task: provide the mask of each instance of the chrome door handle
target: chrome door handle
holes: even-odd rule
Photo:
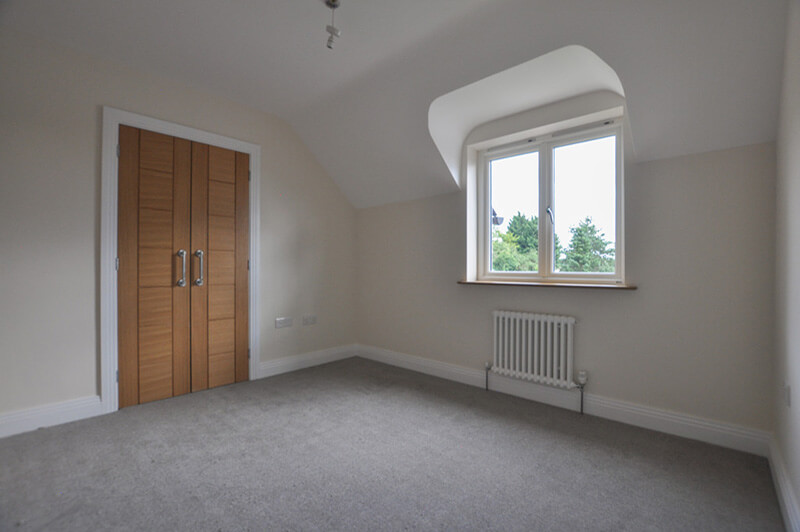
[[[187,254],[186,250],[182,249],[177,252],[177,256],[181,258],[182,267],[181,270],[181,278],[177,282],[177,286],[182,287],[186,286],[186,258]]]
[[[199,258],[199,278],[194,281],[195,286],[203,286],[204,282],[204,252],[199,249],[195,251],[194,255]]]

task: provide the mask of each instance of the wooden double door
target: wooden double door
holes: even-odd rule
[[[119,126],[118,271],[119,405],[123,407],[242,381],[248,378],[249,155],[213,146],[127,126]]]

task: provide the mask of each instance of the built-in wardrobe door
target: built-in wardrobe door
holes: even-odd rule
[[[120,126],[118,249],[119,264],[118,277],[119,396],[120,408],[248,379],[249,155],[125,126]]]
[[[248,275],[249,253],[249,155],[193,142],[192,149],[192,332],[191,364],[192,368],[192,391],[248,380]]]
[[[119,405],[123,407],[187,393],[190,388],[189,323],[189,282],[181,279],[184,261],[188,261],[191,160],[191,145],[189,141],[121,125],[120,130],[118,226]]]

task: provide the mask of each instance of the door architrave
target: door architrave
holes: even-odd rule
[[[249,201],[250,217],[249,238],[250,248],[248,330],[249,347],[251,354],[249,361],[249,380],[256,379],[259,355],[258,306],[258,282],[260,207],[259,197],[260,181],[260,146],[236,139],[130,112],[105,106],[102,111],[103,120],[101,154],[101,224],[100,263],[100,395],[102,412],[109,413],[118,410],[118,385],[117,381],[118,361],[117,243],[118,201],[118,163],[119,125],[126,125],[249,154]]]

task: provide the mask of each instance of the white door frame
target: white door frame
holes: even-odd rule
[[[103,112],[101,164],[101,233],[100,256],[100,298],[101,358],[100,362],[101,384],[100,396],[103,412],[112,412],[118,410],[118,300],[117,296],[118,196],[118,161],[119,125],[126,125],[250,154],[250,260],[249,283],[249,346],[251,354],[249,362],[249,377],[252,381],[256,376],[260,351],[259,347],[258,312],[257,297],[258,293],[260,205],[259,197],[260,179],[260,146],[235,139],[105,106]]]

